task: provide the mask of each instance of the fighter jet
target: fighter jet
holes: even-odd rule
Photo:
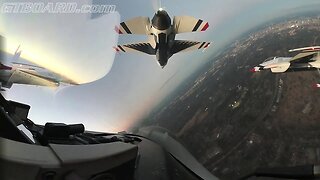
[[[174,16],[172,21],[167,12],[161,8],[155,13],[150,23],[149,17],[137,17],[121,23],[120,22],[120,26],[116,26],[115,29],[119,34],[134,34],[147,35],[149,40],[146,42],[141,42],[132,44],[120,45],[113,48],[118,52],[140,52],[145,53],[151,55],[156,55],[156,58],[159,64],[162,68],[167,64],[169,58],[174,54],[179,52],[202,49],[206,49],[210,44],[210,42],[189,41],[185,40],[175,40],[175,35],[180,33],[193,32],[205,31],[209,27],[209,23],[204,21],[203,20],[188,16]]]
[[[71,80],[67,79],[47,70],[45,68],[29,64],[23,63],[13,62],[17,60],[18,60],[21,54],[21,52],[19,49],[20,45],[15,52],[10,67],[9,65],[5,65],[2,63],[0,63],[0,85],[1,91],[3,91],[2,87],[7,88],[11,88],[13,84],[21,84],[41,86],[56,87],[57,87],[62,83],[67,84],[74,85],[78,84]]]
[[[267,59],[262,63],[255,67],[250,70],[252,72],[256,72],[264,70],[270,69],[272,73],[280,73],[298,71],[303,71],[318,70],[320,67],[320,46],[313,46],[311,47],[306,47],[289,50],[289,52],[299,52],[298,54],[293,57],[272,57]],[[320,84],[315,84],[314,87],[320,88]]]

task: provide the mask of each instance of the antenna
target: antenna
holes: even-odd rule
[[[19,45],[15,52],[13,57],[12,58],[12,62],[13,62],[19,59],[22,51],[20,49],[20,45]]]
[[[20,46],[21,45],[19,45],[15,52],[15,54],[17,54],[19,50]]]

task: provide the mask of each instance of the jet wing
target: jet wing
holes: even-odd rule
[[[134,18],[124,22],[121,22],[120,25],[115,27],[116,32],[117,32],[120,34],[134,34],[149,35],[150,33],[150,27],[151,27],[149,18],[147,17],[138,17]]]
[[[290,66],[290,63],[288,62],[285,62],[281,63],[275,64],[269,67],[271,71],[271,72],[276,73],[281,73],[287,71]]]
[[[190,32],[200,31],[204,31],[209,27],[209,23],[200,19],[195,18],[190,16],[175,16],[173,20],[173,25],[176,34]]]
[[[8,81],[12,83],[21,84],[25,84],[42,86],[57,87],[59,86],[59,82],[56,80],[52,78],[43,76],[39,74],[34,71],[32,73],[32,71],[16,69],[13,73]]]
[[[307,63],[313,61],[311,60],[316,54],[317,56],[318,52],[303,52],[301,53],[300,53],[295,56],[291,59],[290,58],[290,62],[299,63]]]
[[[145,53],[151,55],[155,55],[156,53],[155,49],[153,48],[152,47],[150,43],[142,42],[141,43],[129,44],[123,45],[119,45],[116,47],[113,48],[118,52],[140,52]]]
[[[14,71],[19,71],[42,78],[53,81],[53,82],[57,82],[58,84],[63,83],[73,85],[79,85],[79,83],[77,83],[74,81],[68,78],[55,73],[48,70],[42,67],[25,63],[12,62],[13,68],[17,69]]]
[[[27,69],[31,70],[40,69],[46,69],[44,68],[39,66],[23,63],[13,62],[10,64],[14,65],[12,66],[20,69]]]
[[[294,52],[298,51],[307,52],[311,52],[320,51],[320,46],[311,46],[309,47],[305,47],[293,49],[289,50],[289,52]]]
[[[176,40],[173,45],[171,49],[171,52],[174,54],[179,52],[192,51],[192,50],[205,49],[212,43],[208,42],[204,42],[192,41]]]

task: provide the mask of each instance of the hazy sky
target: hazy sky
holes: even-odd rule
[[[107,0],[103,1],[94,1],[95,4],[105,4],[116,5],[117,13],[107,14],[91,20],[86,14],[5,14],[1,14],[1,31],[8,40],[8,51],[13,52],[18,43],[22,45],[23,55],[28,58],[53,70],[76,79],[80,82],[92,82],[78,86],[62,88],[56,91],[47,88],[18,85],[14,85],[7,93],[7,98],[27,103],[32,106],[30,118],[37,123],[43,124],[48,121],[71,123],[84,123],[88,129],[103,131],[123,131],[148,112],[165,97],[173,91],[191,74],[202,65],[207,62],[226,45],[235,41],[238,36],[247,31],[273,19],[294,13],[315,10],[320,6],[320,0],[224,0],[188,1],[182,0],[162,1],[161,4],[171,17],[175,15],[189,15],[209,21],[210,26],[207,32],[178,35],[176,39],[183,39],[215,42],[205,52],[199,51],[177,54],[170,58],[169,62],[165,68],[161,69],[153,56],[141,54],[121,54],[115,56],[112,47],[118,40],[119,44],[132,43],[147,40],[145,36],[135,35],[124,35],[117,37],[113,30],[115,24],[137,16],[147,16],[151,18],[160,3],[156,1],[137,0],[133,1],[117,0]],[[87,3],[92,2],[87,0],[80,3]],[[79,1],[66,1],[70,2],[81,2]]]

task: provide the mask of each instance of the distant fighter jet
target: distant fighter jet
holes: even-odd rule
[[[11,62],[12,66],[3,65],[5,64],[0,63],[0,87],[2,91],[3,91],[2,87],[9,88],[11,88],[13,84],[20,84],[33,85],[42,86],[57,87],[61,84],[59,83],[71,84],[76,85],[77,83],[53,73],[41,67],[40,67],[33,65],[23,63]],[[12,59],[14,61],[18,60],[21,54],[21,52],[18,47]]]
[[[174,16],[172,24],[171,19],[166,11],[160,8],[155,14],[150,23],[149,17],[137,17],[119,24],[121,25],[114,28],[120,34],[133,34],[148,35],[149,40],[146,42],[141,42],[133,44],[119,45],[113,48],[118,52],[140,52],[145,53],[151,55],[156,55],[156,58],[159,64],[162,68],[167,64],[169,58],[174,54],[180,52],[208,48],[211,42],[204,42],[181,40],[175,40],[175,35],[181,33],[201,31],[205,31],[209,26],[208,22],[188,16]]]
[[[252,72],[258,72],[258,71],[270,69],[272,73],[280,73],[296,71],[304,71],[315,70],[320,69],[320,46],[315,46],[311,47],[306,47],[295,49],[289,50],[289,52],[298,52],[300,53],[293,57],[272,57],[267,59],[262,63],[255,67],[250,70]],[[315,87],[320,88],[320,84],[315,84],[314,88]]]

